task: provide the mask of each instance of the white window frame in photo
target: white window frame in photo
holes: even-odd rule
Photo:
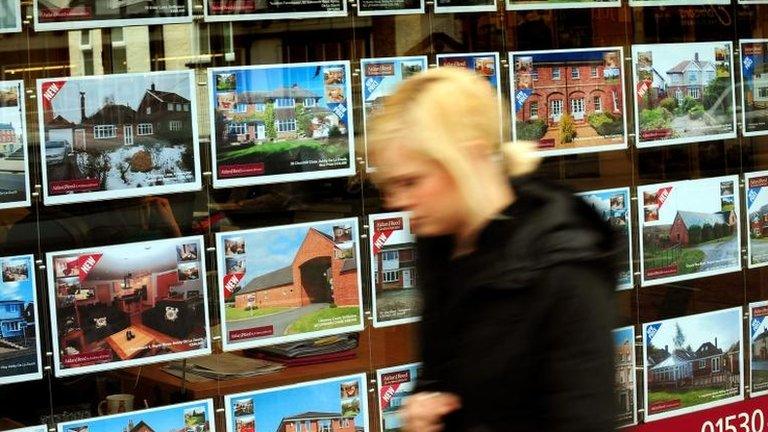
[[[539,115],[538,116],[539,109],[539,105],[538,101],[531,101],[530,106],[530,119],[538,119]]]
[[[246,134],[248,130],[248,128],[247,123],[230,123],[228,126],[228,132],[231,133],[242,134]]]
[[[598,66],[594,65],[590,67],[592,68],[591,69],[590,76],[593,78],[597,78],[598,76]]]
[[[538,81],[539,79],[539,77],[538,70],[534,68],[531,72],[531,76],[533,81]]]
[[[580,71],[578,67],[571,67],[571,79],[578,80],[580,79]]]
[[[552,69],[552,80],[560,80],[561,78],[561,71],[559,67],[556,67]]]
[[[138,136],[142,136],[153,135],[154,133],[154,127],[152,123],[139,123],[137,126],[137,134]]]
[[[602,100],[601,96],[593,96],[593,98],[594,112],[599,113],[603,112]]]
[[[108,139],[117,137],[117,127],[114,125],[94,125],[93,130],[93,134],[95,139]],[[106,130],[107,131],[111,131],[111,134],[107,134]]]
[[[308,108],[315,107],[317,106],[317,102],[315,98],[305,98],[304,101],[304,106]]]
[[[275,104],[277,108],[294,108],[295,106],[295,98],[276,98],[276,104]],[[286,101],[290,102],[288,104],[284,104],[285,100]]]
[[[169,123],[169,130],[173,132],[178,131],[182,131],[183,127],[182,121],[178,120],[171,120]]]

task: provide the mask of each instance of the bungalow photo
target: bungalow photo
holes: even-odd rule
[[[742,110],[743,132],[745,136],[768,135],[768,39],[761,40],[741,40],[742,72]]]
[[[748,248],[748,267],[753,268],[768,265],[768,170],[759,172],[745,173],[745,180],[747,204],[748,232],[749,231],[747,244]]]
[[[308,382],[245,393],[225,396],[225,407],[227,414],[228,429],[236,431],[238,425],[248,424],[251,417],[240,417],[232,415],[238,404],[246,397],[253,401],[254,414],[252,427],[255,432],[266,431],[287,432],[310,431],[345,432],[369,432],[369,416],[368,412],[366,378],[364,374],[357,374],[348,376]],[[342,399],[340,389],[345,389],[350,386],[356,389],[357,397]]]
[[[411,233],[408,213],[395,212],[369,215],[369,227],[371,227],[370,244],[371,284],[374,289],[373,302],[374,326],[380,327],[403,324],[418,320],[421,314],[422,300],[418,286],[418,280],[416,272],[416,249],[415,236]]]
[[[44,138],[42,167],[44,180],[45,204],[53,204],[198,190],[200,186],[200,170],[194,86],[192,71],[177,72],[173,71],[89,77],[78,77],[38,80],[40,135]]]
[[[49,292],[54,329],[54,356],[57,375],[64,376],[182,358],[210,353],[207,295],[204,277],[204,261],[196,254],[202,247],[202,237],[187,237],[78,250],[47,253],[49,286],[56,287]],[[185,254],[194,251],[195,258]]]
[[[273,227],[217,234],[219,268],[227,268],[227,273],[221,275],[219,281],[224,300],[220,303],[225,349],[246,348],[268,345],[360,330],[362,326],[359,246],[356,241],[358,229],[356,218]],[[231,249],[224,246],[242,243],[243,254],[230,254]]]
[[[344,176],[354,174],[354,152],[349,61],[252,66],[233,68],[216,68],[209,70],[212,109],[211,125],[214,155],[214,186],[219,187],[259,184]]]
[[[0,81],[0,209],[27,206],[29,202],[28,174],[27,161],[26,134],[26,127],[24,114],[23,85],[22,81]]]
[[[426,70],[428,63],[426,56],[374,58],[361,60],[361,70],[362,94],[364,107],[363,112],[364,133],[367,141],[367,123],[381,107],[386,98],[393,93],[397,86],[405,79]],[[375,167],[368,165],[368,169],[374,169]]]
[[[213,419],[214,412],[212,399],[204,400],[122,413],[82,420],[77,420],[57,424],[57,432],[215,432],[215,423]]]
[[[742,343],[742,307],[727,309],[643,324],[644,344],[645,408],[646,420],[650,421],[726,404],[743,398]]]
[[[741,270],[740,249],[740,206],[737,186],[739,181],[738,176],[725,176],[642,186],[638,187],[638,197],[642,197],[642,210],[638,216],[640,229],[641,273],[642,286],[646,286],[691,279]]]
[[[42,378],[42,373],[40,355],[36,292],[32,255],[0,258],[3,275],[0,285],[0,384],[5,384]]]
[[[631,228],[630,193],[628,188],[618,188],[578,193],[580,197],[607,222],[615,229],[621,242],[620,246],[622,251],[618,281],[617,289],[631,289],[633,285],[633,278]]]
[[[705,42],[698,43],[639,45],[633,45],[632,49],[634,72],[635,106],[637,142],[638,147],[647,147],[734,138],[736,134],[735,100],[733,66],[731,54],[732,46],[731,42]]]
[[[543,155],[559,155],[611,150],[626,148],[627,142],[622,62],[623,50],[620,46],[613,48],[519,52],[511,52],[508,59],[512,67],[511,96],[513,102],[513,140],[535,141]]]
[[[749,333],[750,337],[750,395],[754,397],[759,395],[768,394],[768,320],[765,319],[768,315],[768,301],[763,301],[749,304],[750,322]]]
[[[382,369],[377,370],[377,387],[379,390],[378,399],[378,404],[380,423],[382,432],[400,432],[402,427],[402,420],[400,412],[406,398],[411,395],[415,387],[417,379],[420,374],[421,365],[417,363]]]
[[[617,329],[612,332],[613,338],[615,359],[614,363],[615,371],[615,382],[614,386],[616,407],[616,427],[622,427],[632,425],[637,423],[636,414],[636,376],[635,367],[636,363],[635,358],[635,333],[633,325],[623,328]]]

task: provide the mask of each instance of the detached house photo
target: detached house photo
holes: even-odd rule
[[[38,337],[35,308],[35,286],[30,277],[30,271],[34,271],[31,255],[26,257],[4,258],[0,259],[2,267],[3,277],[0,283],[0,384],[15,381],[13,377],[38,372],[40,367],[38,348]]]
[[[323,171],[349,168],[352,144],[351,93],[347,65],[343,63],[333,64],[319,63],[305,66],[276,65],[212,71],[212,79],[219,85],[213,86],[215,109],[213,122],[217,169],[219,179],[287,174],[302,174],[314,171]]]
[[[246,253],[244,257],[244,275],[224,306],[226,335],[229,343],[250,341],[259,344],[278,343],[284,336],[299,335],[303,338],[313,337],[322,332],[340,333],[360,326],[361,289],[359,282],[359,257],[355,241],[334,241],[333,233],[339,228],[352,228],[353,218],[333,222],[307,224],[241,232],[232,236],[244,239]],[[243,266],[239,265],[231,271],[240,272]]]
[[[187,72],[173,72],[97,77],[69,78],[64,81],[52,80],[42,84],[41,106],[43,123],[45,167],[50,195],[143,188],[155,188],[159,194],[168,186],[188,185],[193,188],[199,171],[195,148],[197,139],[194,105],[191,99],[191,75]]]
[[[576,149],[598,151],[607,146],[626,145],[625,132],[622,55],[620,50],[570,50],[561,52],[512,53],[511,58],[514,66],[515,130],[516,139],[537,141],[541,150]]]
[[[650,326],[651,337],[646,341],[645,360],[646,377],[648,390],[646,412],[651,415],[672,411],[681,411],[704,404],[736,398],[741,395],[742,375],[741,367],[742,357],[741,307],[672,319],[644,326],[647,337]]]
[[[615,393],[617,426],[625,426],[635,423],[635,411],[636,407],[635,394],[635,352],[634,348],[635,336],[633,327],[627,327],[613,331],[614,350],[615,356],[614,362],[615,368]]]
[[[730,43],[708,43],[697,43],[644,45],[633,47],[633,56],[636,60],[635,79],[637,93],[635,98],[638,112],[637,128],[641,142],[668,141],[673,144],[695,141],[700,138],[717,139],[735,133],[733,73],[733,66],[730,53],[732,48]]]
[[[208,320],[205,312],[206,292],[203,280],[180,277],[178,266],[191,261],[179,262],[177,248],[192,244],[196,247],[201,247],[196,238],[184,238],[106,247],[96,250],[65,252],[48,256],[51,263],[49,280],[55,284],[53,312],[55,316],[59,365],[62,370],[87,368],[91,366],[135,360],[140,363],[167,358],[203,354],[209,350],[207,335]]]

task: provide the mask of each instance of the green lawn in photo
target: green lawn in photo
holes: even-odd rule
[[[676,262],[679,274],[695,273],[704,261],[706,257],[705,253],[699,249],[695,248],[684,248],[676,255],[671,255],[666,251],[658,249],[646,249],[644,252],[645,268],[650,269],[661,267],[666,267]]]
[[[297,139],[280,141],[268,142],[261,144],[244,144],[234,149],[220,153],[219,162],[227,162],[239,159],[249,159],[258,160],[269,155],[292,151],[297,151],[303,148],[309,150],[314,150],[322,153],[327,157],[343,156],[348,154],[348,150],[346,138],[342,140],[331,140],[323,141],[311,139]]]
[[[241,320],[269,315],[289,310],[292,308],[284,307],[266,307],[260,308],[251,311],[247,311],[242,308],[226,308],[225,311],[226,321],[232,321]]]
[[[676,392],[649,392],[649,405],[658,402],[663,402],[676,400],[680,400],[681,404],[680,408],[690,407],[710,402],[712,402],[732,396],[726,396],[719,398],[707,397],[708,394],[718,391],[725,390],[722,388],[712,387],[693,390]]]
[[[753,388],[756,384],[763,383],[767,383],[768,381],[768,371],[758,370],[754,370],[753,368],[752,373],[752,382]]]
[[[354,325],[359,323],[359,307],[340,307],[332,308],[328,307],[304,316],[293,322],[286,330],[286,335],[304,333],[344,326]],[[318,324],[321,322],[344,317],[354,317],[354,320],[345,321],[337,325],[318,326]]]

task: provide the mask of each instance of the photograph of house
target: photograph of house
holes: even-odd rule
[[[204,274],[204,261],[199,258],[195,261],[179,261],[178,249],[192,249],[191,244],[199,251],[202,247],[202,237],[187,237],[78,250],[47,253],[49,287],[57,287],[49,292],[51,313],[56,336],[54,340],[54,357],[57,376],[65,376],[183,358],[210,353],[210,334],[207,310],[207,293],[204,277],[187,277],[178,267],[193,264],[200,274]]]
[[[749,268],[754,268],[768,265],[768,171],[744,173],[744,178],[746,190],[748,231],[747,244],[748,258],[747,262]]]
[[[740,214],[739,193],[732,194],[739,180],[737,176],[720,177],[638,186],[638,197],[642,197],[642,210],[638,216],[640,229],[641,283],[646,286],[692,279],[741,270],[740,247]],[[729,192],[733,195],[722,195]]]
[[[636,424],[636,382],[635,367],[636,363],[635,358],[635,334],[633,325],[623,328],[617,329],[612,332],[614,345],[615,361],[615,377],[616,427],[622,427]]]
[[[650,421],[704,409],[742,399],[743,392],[741,307],[726,309],[643,324],[644,344],[645,408],[646,420]]]
[[[183,23],[192,21],[191,4],[188,0],[35,0],[35,31],[64,30],[83,28],[132,26],[143,25]]]
[[[768,320],[765,319],[768,314],[768,300],[749,304],[750,320],[749,335],[750,333],[750,395],[753,397],[765,394],[768,394]]]
[[[741,53],[742,81],[742,112],[743,132],[745,136],[768,135],[768,39],[756,39],[754,40],[742,40],[740,45]]]
[[[211,125],[214,155],[214,187],[225,187],[348,176],[354,173],[354,138],[351,103],[350,65],[348,61],[253,66],[209,69],[209,83],[217,82],[223,73],[230,82],[234,79],[234,90],[218,90],[222,86],[211,85]]]
[[[621,267],[617,276],[618,281],[617,289],[631,289],[634,284],[633,277],[631,229],[631,204],[629,188],[618,188],[585,192],[577,194],[594,210],[618,232],[617,239],[621,239],[622,260],[618,263]]]
[[[20,0],[0,0],[0,33],[8,33],[19,32],[21,29]]]
[[[205,20],[209,22],[253,20],[313,18],[343,17],[347,16],[347,3],[341,0],[333,0],[326,2],[310,2],[298,0],[281,1],[277,0],[250,1],[236,0],[206,0],[204,9]]]
[[[229,259],[231,273],[220,275],[219,282],[225,301],[221,303],[222,324],[225,349],[246,348],[299,340],[358,330],[362,329],[362,319],[359,245],[356,240],[358,229],[356,218],[334,220],[257,229],[217,234],[219,268],[227,268],[225,254],[221,253],[224,243],[231,238],[242,240],[246,252],[238,257]],[[334,232],[350,230],[351,236],[334,237]]]
[[[124,413],[81,420],[70,421],[57,424],[57,432],[194,432],[215,432],[214,410],[212,398],[196,401],[142,410],[132,411]]]
[[[634,77],[636,130],[638,138],[638,147],[647,147],[734,138],[736,134],[735,101],[733,62],[731,54],[732,46],[731,42],[704,42],[702,43],[636,45],[632,47]]]
[[[544,51],[514,52],[509,53],[509,61],[512,66],[511,97],[515,103],[513,107],[513,136],[515,140],[536,141],[543,155],[558,155],[613,150],[627,148],[623,71],[622,66],[623,48],[610,48]]]
[[[378,400],[379,417],[382,432],[400,432],[402,425],[402,421],[399,412],[406,398],[411,395],[415,387],[417,379],[419,375],[421,367],[421,363],[414,363],[405,365],[381,369],[377,370],[377,388],[379,389]]]
[[[19,382],[42,378],[42,373],[37,308],[36,288],[32,255],[0,258],[3,276],[0,282],[0,384]]]
[[[191,71],[175,71],[42,80],[38,81],[40,133],[44,137],[43,156],[44,199],[46,204],[60,204],[110,198],[121,198],[197,190],[201,188],[196,109],[193,87],[194,81]]]
[[[371,230],[370,241],[371,286],[375,289],[372,299],[374,314],[374,326],[379,327],[398,325],[417,321],[421,316],[422,300],[418,286],[418,278],[416,272],[416,244],[415,237],[410,230],[409,214],[403,212],[369,214],[369,226]]]
[[[361,60],[362,99],[364,104],[363,115],[364,136],[366,141],[366,153],[367,151],[367,122],[380,108],[387,97],[392,94],[398,85],[405,79],[426,70],[428,65],[427,56],[413,56],[410,57],[370,58]],[[371,170],[376,168],[368,164],[367,169]]]
[[[27,156],[27,142],[23,91],[23,81],[0,81],[0,209],[23,207],[30,204]]]
[[[235,403],[239,403],[245,398],[251,398],[254,408],[253,425],[254,431],[293,432],[369,432],[366,379],[364,373],[348,376],[305,382],[282,387],[277,387],[246,393],[225,396],[225,405],[228,427],[235,432],[239,420],[244,418],[247,423],[251,417],[247,416],[242,417],[234,415]],[[340,388],[351,381],[355,382],[359,391],[357,410],[354,414],[347,415],[343,412]]]

